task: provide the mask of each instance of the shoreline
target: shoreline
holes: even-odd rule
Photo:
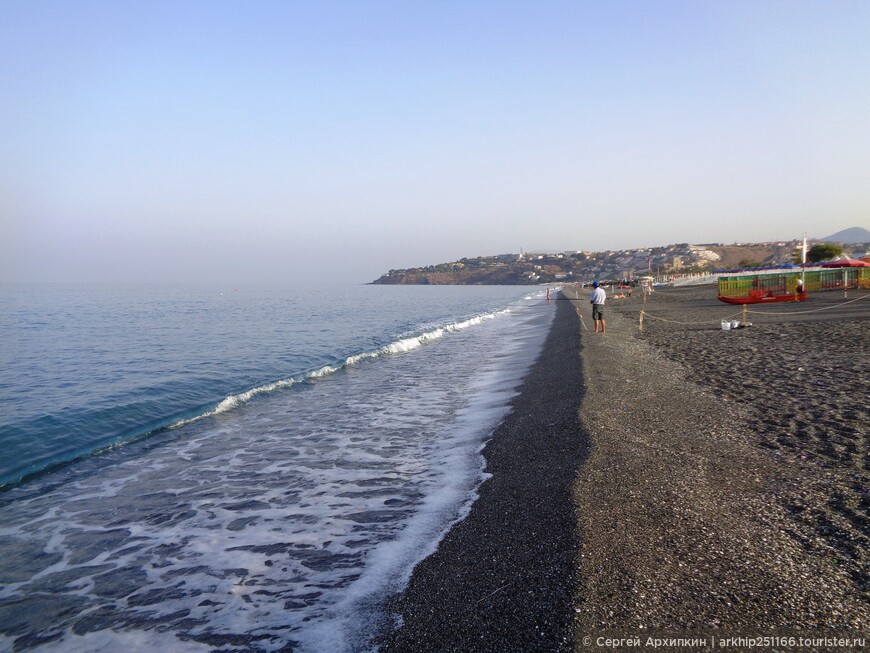
[[[573,307],[578,306],[588,329],[592,323],[585,291],[574,301],[560,301],[542,353],[524,381],[508,415],[485,448],[487,479],[467,519],[451,529],[435,553],[416,567],[406,590],[387,605],[403,624],[381,640],[381,651],[582,651],[584,638],[610,635],[733,636],[758,628],[768,635],[792,633],[864,637],[870,624],[867,578],[868,551],[866,430],[868,406],[849,392],[866,393],[867,376],[860,364],[870,315],[870,299],[843,308],[837,293],[817,297],[810,309],[831,305],[831,311],[781,317],[784,307],[751,316],[755,326],[730,333],[718,329],[719,320],[734,310],[710,297],[709,289],[688,288],[624,300],[608,300],[606,335],[583,330]],[[813,398],[820,386],[809,383],[842,366],[860,375],[854,385]],[[639,334],[637,316],[641,308],[664,319],[647,322]],[[816,373],[795,378],[798,366]]]
[[[587,454],[586,438],[579,425],[578,410],[582,394],[582,372],[579,355],[580,343],[575,312],[569,301],[557,301],[556,312],[541,353],[511,402],[511,410],[483,449],[488,479],[479,487],[479,496],[466,518],[447,533],[435,553],[418,564],[405,591],[387,604],[387,611],[401,616],[402,626],[379,643],[381,652],[420,651],[570,651],[578,537],[571,493],[574,476]]]

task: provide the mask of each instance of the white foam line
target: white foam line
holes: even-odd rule
[[[405,523],[399,536],[368,551],[365,566],[360,576],[344,590],[342,597],[324,616],[311,620],[295,633],[302,650],[318,653],[361,651],[372,653],[378,651],[373,640],[379,625],[371,620],[371,613],[381,610],[383,598],[405,587],[418,563],[436,551],[439,544],[454,525],[466,518],[478,497],[481,484],[490,477],[482,451],[499,424],[510,411],[510,399],[517,394],[517,387],[530,368],[544,341],[539,339],[536,347],[527,348],[528,338],[514,329],[502,345],[516,355],[519,350],[527,354],[483,371],[472,386],[471,401],[457,414],[458,419],[451,429],[440,434],[439,442],[443,450],[434,466],[440,473],[420,505]],[[385,618],[396,619],[399,615],[389,614]]]
[[[304,378],[294,377],[257,387],[242,393],[228,396],[212,409],[194,417],[180,420],[172,424],[169,428],[177,428],[197,421],[204,418],[214,416],[231,410],[245,403],[254,397],[261,394],[265,394],[273,391],[291,386],[302,381]],[[335,367],[333,371],[339,368]]]
[[[502,310],[484,314],[427,331],[417,336],[400,339],[376,350],[352,355],[345,359],[344,363],[333,365],[327,365],[300,376],[291,377],[251,389],[241,393],[228,396],[213,408],[201,414],[174,422],[168,428],[175,429],[200,420],[230,411],[258,396],[293,386],[306,380],[325,377],[347,367],[385,355],[410,352],[429,342],[439,339],[448,334],[481,324],[485,321],[496,318],[509,313],[511,309],[507,308]]]

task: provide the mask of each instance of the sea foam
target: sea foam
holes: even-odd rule
[[[298,651],[338,653],[369,650],[378,631],[390,618],[382,612],[383,599],[402,588],[416,563],[433,551],[451,524],[466,516],[485,473],[480,449],[504,414],[523,374],[539,351],[553,308],[536,298],[503,310],[424,329],[325,368],[227,397],[227,408],[183,423],[154,436],[85,460],[5,493],[0,533],[0,606],[17,606],[15,614],[0,610],[0,632],[6,629],[4,645],[21,636],[46,638],[65,651],[128,651],[131,643],[154,636],[161,649],[198,652],[204,644],[225,651],[277,651],[291,644]],[[18,613],[33,615],[19,625]]]

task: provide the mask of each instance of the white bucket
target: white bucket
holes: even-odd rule
[[[724,319],[721,323],[721,328],[726,331],[731,329],[731,322]]]

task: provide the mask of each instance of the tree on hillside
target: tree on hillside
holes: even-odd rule
[[[839,246],[826,243],[820,243],[812,246],[807,253],[807,260],[814,263],[831,259],[842,254],[844,250]]]

